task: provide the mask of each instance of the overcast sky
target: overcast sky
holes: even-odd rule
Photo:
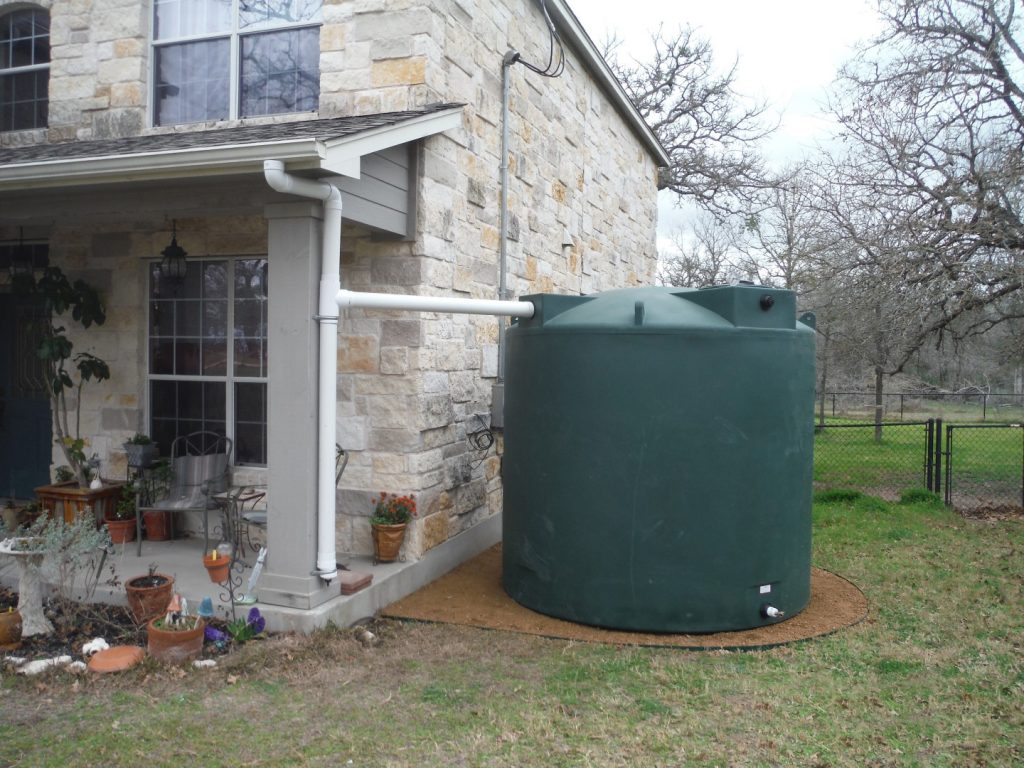
[[[738,61],[736,87],[742,94],[766,100],[782,124],[765,150],[771,162],[782,163],[827,139],[832,124],[822,110],[826,91],[840,65],[850,56],[853,45],[878,31],[877,18],[869,0],[669,0],[567,0],[598,47],[613,32],[624,42],[619,53],[643,59],[649,47],[650,32],[662,24],[668,33],[687,23],[711,41],[716,60],[723,69]],[[663,236],[683,222],[670,196],[661,200],[659,233]]]

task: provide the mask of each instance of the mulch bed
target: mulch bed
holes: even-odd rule
[[[110,646],[121,645],[147,646],[147,634],[145,626],[136,626],[126,607],[96,603],[85,604],[77,603],[65,606],[58,600],[50,599],[44,603],[45,613],[55,628],[52,633],[23,637],[21,645],[16,651],[0,652],[0,661],[5,654],[32,660],[68,655],[76,659],[82,659],[82,645],[101,636]],[[16,607],[18,599],[17,593],[0,586],[0,611],[6,611],[9,605]],[[204,658],[226,652],[208,643],[204,647]],[[219,629],[224,630],[224,623],[215,620],[210,623]]]
[[[626,645],[667,646],[701,650],[765,648],[827,634],[859,622],[867,616],[868,600],[855,585],[839,576],[817,568],[812,569],[810,604],[802,612],[780,623],[748,630],[705,634],[654,634],[606,629],[574,623],[537,613],[518,604],[505,593],[501,585],[501,547],[500,543],[413,594],[385,608],[382,616],[458,624],[590,642]]]

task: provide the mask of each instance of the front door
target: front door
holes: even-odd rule
[[[44,367],[35,350],[41,337],[41,326],[46,320],[37,304],[23,297],[0,293],[0,497],[7,496],[23,499],[32,498],[34,487],[48,483],[52,449],[52,430]]]

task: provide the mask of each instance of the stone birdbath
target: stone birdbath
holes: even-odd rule
[[[22,636],[51,633],[54,627],[45,616],[43,609],[43,581],[41,567],[46,552],[29,549],[30,539],[23,537],[16,537],[0,541],[0,555],[13,558],[19,573],[19,598],[17,607],[22,617]]]

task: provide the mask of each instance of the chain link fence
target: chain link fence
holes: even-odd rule
[[[814,446],[814,483],[816,491],[840,488],[855,489],[890,500],[898,499],[903,490],[913,487],[928,487],[927,471],[931,436],[929,422],[888,422],[877,426],[872,423],[842,424],[828,424],[816,427]]]
[[[959,510],[976,513],[1024,507],[1024,429],[1021,424],[1005,424],[967,425],[946,425],[945,438],[945,502]]]
[[[882,421],[919,421],[929,418],[940,418],[947,421],[970,422],[1002,422],[1024,420],[1024,394],[970,391],[956,393],[914,392],[884,393],[882,397]],[[822,404],[825,417],[873,421],[875,412],[875,392],[835,391],[817,395],[816,414],[820,414]]]
[[[896,500],[905,489],[922,488],[942,494],[946,503],[965,513],[1024,512],[1024,424],[943,424],[942,419],[915,422],[845,423],[818,425],[815,432],[814,482],[816,490],[854,489],[889,500]]]

